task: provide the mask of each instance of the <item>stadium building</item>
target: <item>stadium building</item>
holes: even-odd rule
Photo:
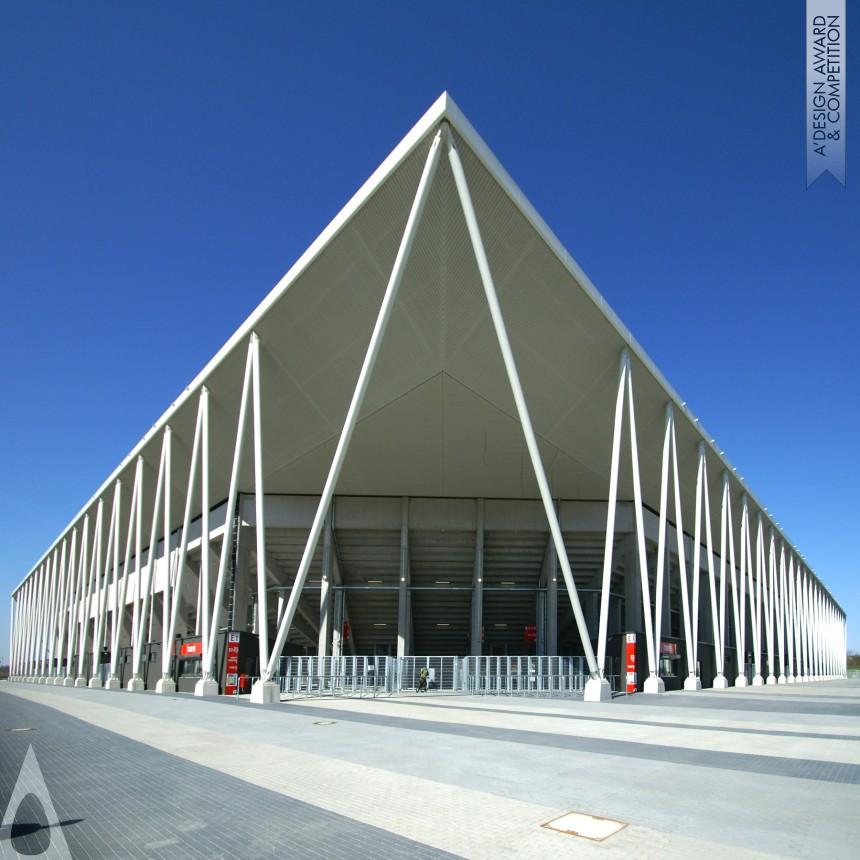
[[[846,673],[846,615],[446,94],[437,101],[96,493],[12,593],[12,677],[20,681],[217,695],[249,691],[254,702],[276,701],[281,693],[411,689],[425,665],[433,688],[484,692],[583,693],[587,700],[605,700],[615,692],[806,682]]]

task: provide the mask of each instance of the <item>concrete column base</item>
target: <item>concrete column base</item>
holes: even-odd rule
[[[87,686],[86,679],[82,676],[75,679],[74,686],[77,688],[83,688]]]
[[[121,688],[121,684],[119,679],[115,676],[110,676],[105,684],[105,689],[113,690],[117,690]]]
[[[41,684],[48,684],[50,680],[47,676],[42,676],[37,679],[36,683]]]
[[[697,677],[693,676],[689,676],[685,679],[684,686],[684,691],[700,691],[702,688],[701,680]]]
[[[258,680],[253,685],[251,691],[250,702],[260,704],[273,704],[280,702],[280,686],[272,681],[266,681]]]
[[[145,689],[145,684],[142,678],[138,677],[133,677],[128,681],[127,688],[128,692],[143,692]]]
[[[656,676],[650,676],[645,680],[643,692],[646,694],[665,694],[665,685],[663,680]]]
[[[584,701],[589,702],[608,702],[612,700],[612,694],[609,682],[604,678],[590,678],[586,683],[584,689]]]
[[[71,676],[66,676],[62,682],[62,686],[71,687],[75,685],[75,679]]]
[[[176,691],[176,684],[171,678],[162,678],[157,681],[156,688],[156,694],[174,694]]]
[[[807,683],[810,682],[811,679],[809,675],[806,675],[802,676],[802,681],[803,683]]]
[[[747,680],[745,675],[738,675],[735,681],[735,687],[745,687],[749,686],[749,682]]]
[[[102,688],[102,684],[100,679],[94,676],[89,680],[88,685],[89,688],[98,689]]]
[[[756,674],[753,679],[752,686],[764,686],[764,679],[760,674]]]
[[[795,676],[789,674],[786,678],[786,683],[790,684],[794,684],[796,681]]]
[[[787,676],[783,674],[778,677],[777,682],[779,684],[785,684],[789,683]]]
[[[52,682],[54,686],[61,686],[64,684],[64,680],[66,680],[62,677],[58,676],[54,678]]]
[[[204,697],[219,696],[219,689],[218,684],[213,678],[203,678],[196,683],[194,691],[194,696],[199,697]]]
[[[766,685],[774,685],[778,682],[777,681],[776,677],[772,674],[771,674],[767,677],[766,681]]]
[[[720,674],[715,677],[713,683],[713,689],[727,689],[729,685],[727,680],[724,675]]]

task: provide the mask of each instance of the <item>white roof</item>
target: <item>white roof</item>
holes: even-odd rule
[[[130,488],[137,455],[145,457],[149,489],[144,521],[149,518],[164,426],[174,430],[172,509],[180,526],[199,389],[205,383],[211,394],[211,499],[226,498],[247,346],[252,331],[261,337],[265,492],[318,494],[322,489],[431,141],[441,122],[450,123],[464,167],[552,493],[557,498],[606,500],[620,352],[627,345],[631,354],[644,504],[658,510],[665,406],[674,403],[686,531],[692,531],[698,441],[707,444],[712,515],[718,524],[723,469],[729,470],[737,524],[741,494],[747,493],[752,516],[761,508],[766,527],[773,523],[704,430],[531,205],[448,95],[441,96],[94,495],[69,529],[121,478]],[[538,494],[449,165],[444,157],[440,163],[338,487],[337,494],[501,498],[535,498]],[[633,498],[629,451],[623,448],[619,497]],[[248,455],[239,490],[253,492],[253,467]]]

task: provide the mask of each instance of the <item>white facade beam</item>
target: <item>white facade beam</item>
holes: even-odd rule
[[[309,536],[268,664],[263,671],[258,696],[262,701],[275,694],[271,687],[264,687],[273,676],[300,598],[304,584],[340,472],[374,366],[415,236],[441,152],[441,128],[431,145],[382,303],[329,472],[311,528]]]

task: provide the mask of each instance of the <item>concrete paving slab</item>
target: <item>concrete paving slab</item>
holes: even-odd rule
[[[0,804],[4,810],[26,750],[22,738],[29,734],[59,814],[82,822],[64,827],[72,851],[95,846],[107,857],[110,843],[133,838],[137,854],[115,849],[114,856],[338,856],[346,844],[356,856],[549,857],[594,854],[622,857],[853,857],[856,853],[855,809],[860,798],[860,682],[837,681],[779,687],[630,697],[603,704],[562,700],[433,695],[368,699],[294,699],[265,707],[244,701],[0,683],[0,730],[10,721],[38,723],[33,733],[0,731]],[[629,825],[600,844],[541,826],[570,812],[618,820]],[[117,807],[136,810],[108,824],[93,811],[106,800],[103,784],[115,794]],[[232,808],[225,796],[243,798],[235,834],[231,830]],[[74,775],[89,767],[102,776],[74,788]],[[88,738],[81,753],[70,752],[78,735]],[[242,841],[260,853],[241,852]],[[318,823],[297,829],[296,820]]]

